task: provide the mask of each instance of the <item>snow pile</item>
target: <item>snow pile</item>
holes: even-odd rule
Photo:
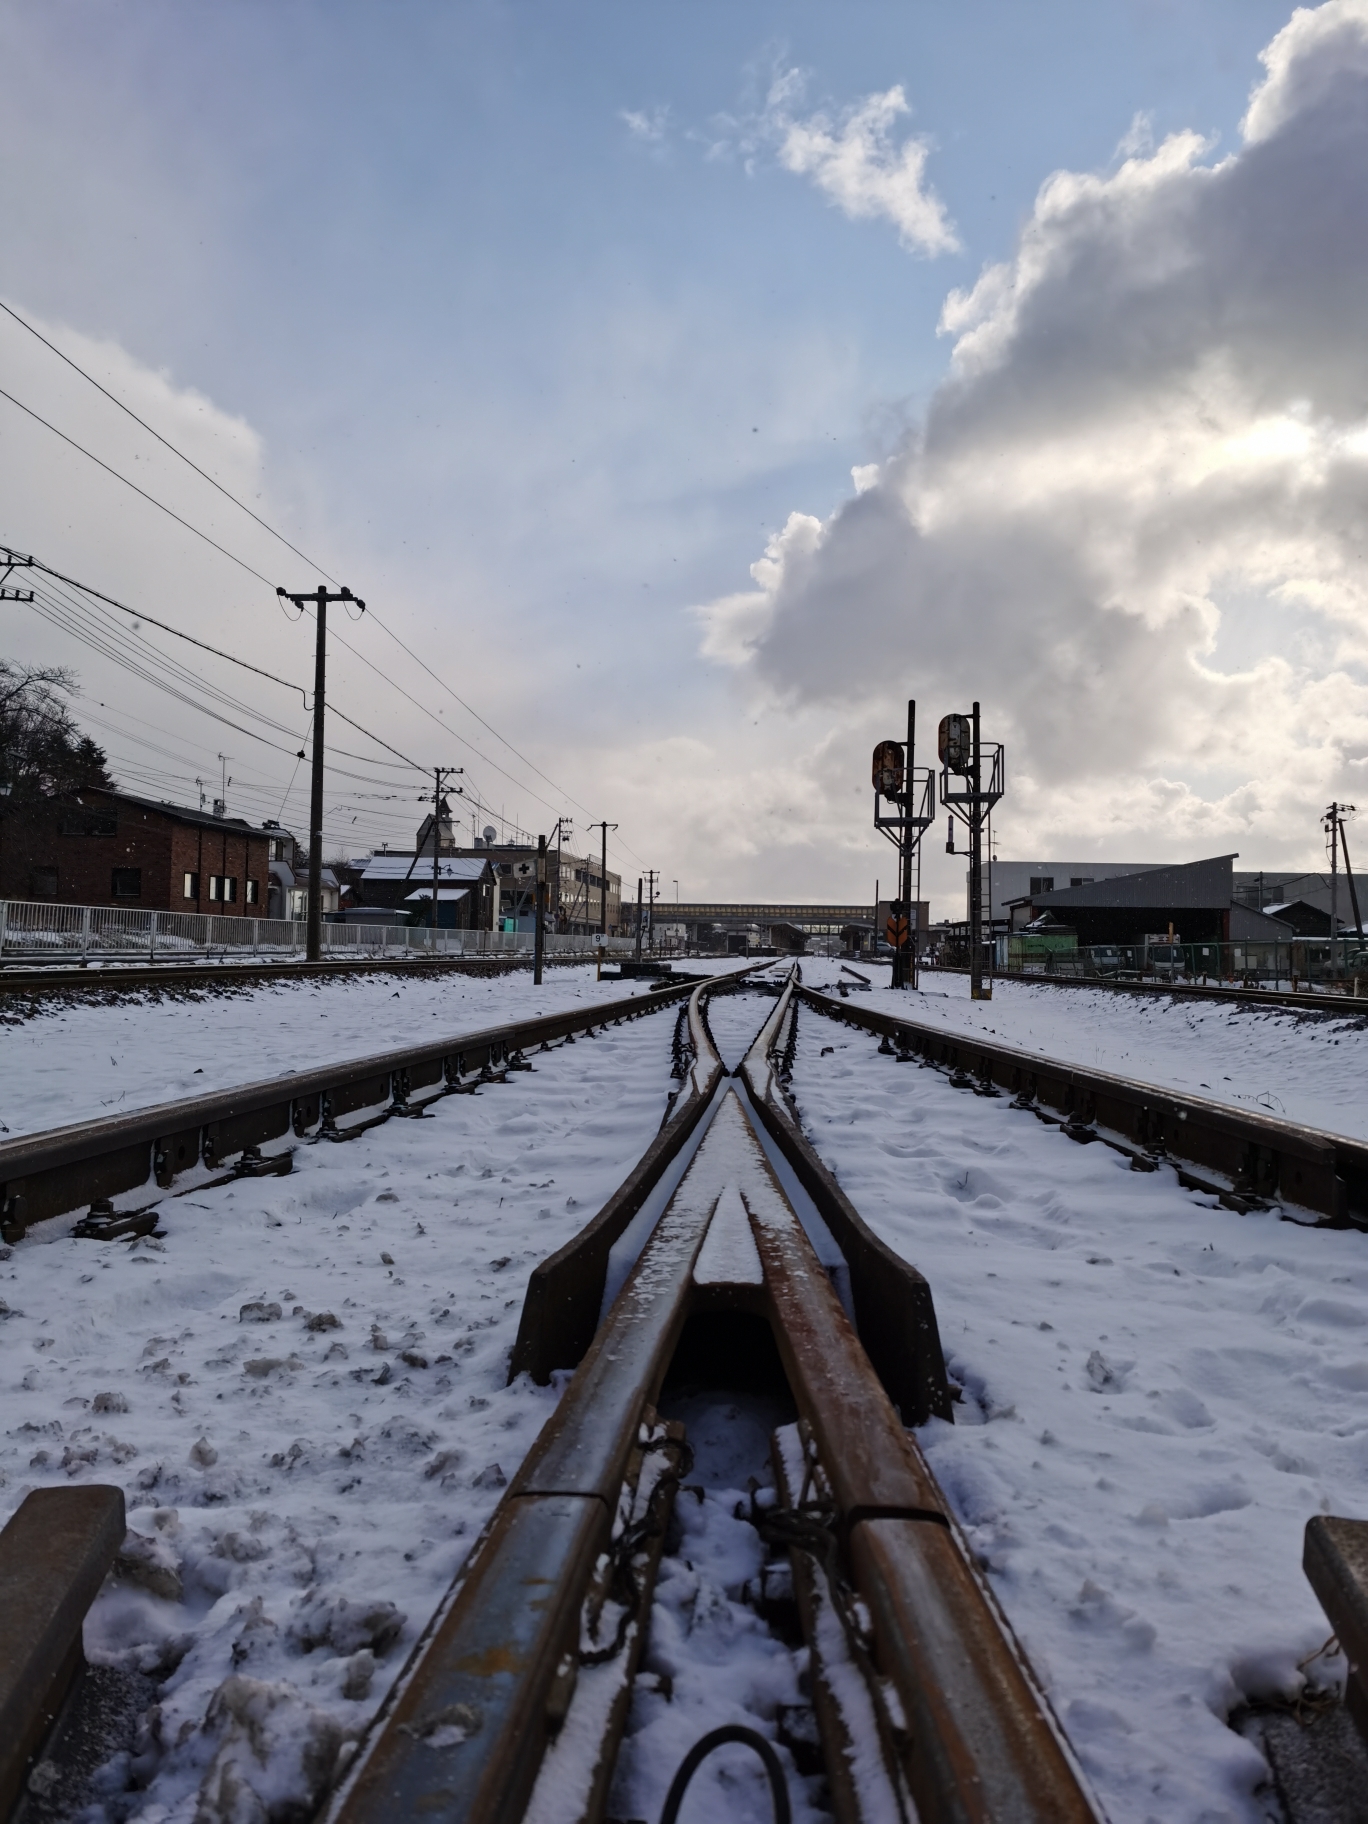
[[[1266,1007],[997,979],[991,1003],[970,1001],[967,976],[923,971],[919,991],[894,997],[887,991],[888,969],[859,964],[860,972],[872,979],[872,993],[860,993],[859,1007],[899,1013],[917,1022],[988,1035],[1007,1045],[1056,1059],[1259,1110],[1303,1124],[1368,1139],[1368,1018],[1360,1014],[1272,1009]],[[804,984],[829,993],[840,978],[839,964],[822,960],[803,963]]]
[[[534,1056],[534,1069],[472,1095],[445,1098],[429,1119],[393,1121],[347,1144],[299,1145],[291,1176],[244,1181],[166,1201],[164,1238],[110,1245],[70,1239],[71,1221],[41,1225],[0,1264],[5,1419],[0,1437],[0,1520],[36,1485],[111,1481],[124,1487],[131,1529],[117,1575],[92,1608],[86,1639],[94,1660],[152,1673],[164,1682],[139,1737],[101,1773],[96,1818],[138,1817],[146,1824],[303,1816],[373,1711],[554,1403],[555,1389],[504,1383],[529,1269],[592,1216],[652,1138],[666,1105],[672,1013]]]
[[[930,1279],[950,1374],[964,1388],[955,1426],[933,1421],[920,1434],[929,1459],[1116,1824],[1260,1818],[1261,1756],[1223,1720],[1244,1701],[1297,1692],[1299,1664],[1331,1631],[1301,1571],[1302,1527],[1315,1512],[1368,1515],[1368,1236],[1284,1224],[1275,1213],[1238,1216],[1181,1190],[1171,1169],[1139,1174],[1105,1144],[1078,1145],[1009,1102],[953,1089],[942,1074],[878,1054],[876,1041],[803,1011],[793,1084],[807,1131],[867,1222]],[[1080,1018],[1075,991],[1040,990],[1065,1012]],[[1106,1000],[1107,1019],[1123,1023],[1129,1004]]]

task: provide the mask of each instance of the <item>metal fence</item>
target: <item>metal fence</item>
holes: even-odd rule
[[[269,958],[303,955],[306,947],[306,925],[302,921],[258,919],[0,899],[0,957],[57,962],[81,959],[107,959],[136,962],[252,956]],[[532,954],[534,934],[345,923],[324,923],[321,948],[332,957],[425,955],[477,957]],[[593,956],[601,944],[609,955],[633,952],[633,938],[547,933],[545,954]]]
[[[1156,943],[1083,947],[1034,954],[1015,937],[1000,936],[995,939],[995,972],[1000,975],[1041,975],[1072,978],[1177,981],[1214,985],[1226,982],[1283,989],[1344,988],[1356,994],[1368,984],[1368,948],[1360,938],[1351,934],[1335,939],[1298,939],[1287,942],[1252,941],[1231,943]]]

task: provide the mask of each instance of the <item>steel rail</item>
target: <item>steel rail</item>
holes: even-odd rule
[[[1096,989],[1119,993],[1159,995],[1310,1011],[1342,1016],[1368,1013],[1368,996],[1356,996],[1351,993],[1272,990],[1239,986],[1223,986],[1177,981],[1122,981],[1099,977],[1079,977],[1049,974],[1029,974],[1010,971],[994,975],[994,981],[1067,988]],[[944,964],[922,964],[922,972],[968,976],[968,969]]]
[[[803,1133],[774,1055],[787,1022],[796,1020],[796,971],[737,1073],[746,1086],[752,1108],[823,1219],[847,1262],[857,1331],[887,1395],[907,1425],[920,1425],[932,1416],[953,1419],[953,1409],[930,1287],[921,1272],[904,1260],[868,1227]]]
[[[1011,1091],[1018,1103],[1059,1121],[1068,1137],[1081,1141],[1106,1140],[1128,1152],[1140,1170],[1166,1159],[1180,1165],[1180,1177],[1194,1188],[1213,1192],[1229,1207],[1245,1210],[1280,1202],[1304,1209],[1326,1225],[1368,1227],[1368,1142],[1131,1079],[1019,1050],[968,1032],[953,1032],[799,987],[802,1002],[826,1016],[896,1043],[900,1056],[946,1068],[957,1086],[987,1094]],[[1218,1176],[1204,1179],[1183,1166]]]
[[[687,1007],[694,1059],[660,1130],[630,1174],[590,1223],[553,1255],[540,1263],[530,1276],[508,1375],[509,1383],[524,1371],[544,1386],[555,1370],[577,1367],[591,1345],[602,1307],[610,1252],[702,1120],[726,1072],[709,1033],[702,1001],[715,984],[710,981],[695,988]]]
[[[304,961],[269,963],[170,963],[92,967],[75,964],[26,969],[11,965],[0,966],[0,994],[34,996],[143,990],[150,987],[253,984],[277,980],[311,980],[370,974],[421,975],[436,973],[492,975],[531,965],[531,956],[495,954],[484,957],[438,957],[330,959],[312,963]],[[595,958],[591,949],[580,956],[546,958],[548,966],[580,965]]]
[[[154,1182],[162,1193],[170,1189],[176,1177],[202,1164],[215,1171],[240,1154],[240,1169],[255,1171],[289,1168],[286,1155],[256,1157],[261,1145],[293,1133],[298,1139],[317,1133],[340,1137],[337,1120],[388,1101],[391,1114],[417,1113],[416,1093],[460,1088],[472,1073],[487,1072],[517,1052],[650,1012],[695,992],[697,980],[691,978],[639,995],[453,1035],[119,1115],[0,1141],[0,1232],[6,1240],[17,1240],[30,1225],[90,1204],[97,1221],[114,1217],[109,1200]]]
[[[623,1478],[658,1403],[676,1349],[692,1317],[717,1313],[769,1325],[806,1436],[812,1440],[837,1510],[830,1539],[867,1614],[868,1702],[896,1720],[886,1732],[887,1780],[909,1792],[921,1816],[961,1824],[1095,1824],[1097,1815],[1066,1741],[973,1565],[934,1477],[895,1411],[769,1162],[739,1089],[724,1094],[683,1177],[565,1392],[398,1678],[323,1815],[326,1824],[377,1824],[402,1815],[473,1824],[511,1824],[539,1810],[549,1780],[557,1817],[599,1818],[626,1707],[606,1705],[601,1684],[576,1701],[607,1670],[582,1652],[587,1599],[623,1508]],[[772,1046],[789,1008],[781,1004],[761,1039]],[[645,1630],[646,1581],[627,1638]],[[849,1747],[840,1734],[822,1740],[829,1761]],[[702,1029],[700,993],[690,1022]],[[815,1658],[830,1649],[812,1639]]]

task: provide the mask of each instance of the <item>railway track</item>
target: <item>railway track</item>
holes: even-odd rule
[[[1203,984],[1184,980],[1166,981],[1123,981],[1102,977],[1075,977],[1052,974],[1013,974],[996,977],[997,981],[1070,989],[1094,989],[1115,993],[1237,1003],[1315,1012],[1340,1017],[1368,1014],[1368,996],[1347,992],[1322,992],[1273,990],[1229,984]],[[922,973],[968,976],[969,969],[940,965],[921,965]]]
[[[604,1817],[676,1504],[710,1499],[676,1410],[693,1411],[749,1393],[780,1421],[752,1476],[750,1525],[762,1547],[755,1611],[792,1609],[812,1660],[808,1738],[837,1818],[1092,1820],[1097,1815],[1069,1749],[1018,1647],[975,1571],[945,1500],[904,1426],[950,1408],[929,1293],[919,1275],[879,1243],[815,1161],[786,1107],[776,1072],[793,1013],[790,983],[733,1079],[726,1079],[696,990],[688,1009],[694,1062],[675,1118],[703,1130],[685,1172],[579,1361],[580,1314],[602,1297],[606,1240],[626,1232],[618,1212],[599,1218],[532,1279],[518,1346],[525,1361],[552,1313],[567,1311],[538,1363],[577,1371],[404,1669],[325,1816],[329,1824],[362,1824],[402,1816],[547,1824]],[[767,1737],[739,1725],[705,1734],[679,1767],[664,1815],[709,1753],[739,1746],[761,1758],[779,1816],[789,1816],[785,1777]],[[814,1242],[840,1235],[848,1276],[844,1301]],[[887,1368],[900,1368],[901,1418],[861,1340],[866,1327]],[[782,1179],[803,1163],[812,1196],[794,1199]]]
[[[1077,1142],[1102,1141],[1127,1153],[1137,1170],[1153,1169],[1162,1159],[1175,1164],[1184,1185],[1216,1195],[1226,1207],[1239,1211],[1283,1205],[1293,1217],[1338,1226],[1368,1227],[1368,1143],[1186,1093],[1172,1094],[1155,1085],[1090,1068],[1052,1060],[969,1033],[951,1031],[802,987],[797,990],[802,1002],[827,1017],[881,1037],[882,1048],[902,1061],[929,1064],[946,1071],[956,1086],[992,1097],[1007,1092]]]
[[[486,957],[426,957],[269,963],[221,963],[87,966],[80,964],[51,965],[39,968],[11,965],[0,966],[0,996],[32,1001],[61,996],[78,997],[177,989],[250,987],[273,981],[303,981],[374,975],[417,977],[446,974],[488,976],[532,966],[528,955],[494,955]],[[588,950],[582,957],[546,957],[546,966],[577,965],[594,959]]]
[[[354,1132],[517,1065],[522,1050],[677,1001],[675,1095],[655,1140],[595,1218],[530,1275],[508,1378],[570,1376],[561,1397],[319,1813],[330,1824],[420,1817],[557,1824],[604,1818],[615,1779],[641,1789],[644,1728],[627,1737],[656,1599],[667,1613],[690,1549],[725,1525],[749,1538],[755,1563],[742,1597],[749,1623],[806,1650],[809,1679],[762,1724],[708,1730],[663,1769],[671,1784],[661,1817],[722,1758],[734,1790],[748,1764],[770,1784],[776,1818],[812,1801],[840,1820],[1086,1820],[1101,1816],[1076,1759],[908,1427],[953,1415],[930,1287],[868,1228],[804,1137],[784,1087],[800,1006],[880,1036],[891,1056],[937,1065],[958,1085],[990,1097],[1006,1089],[1071,1138],[1117,1145],[1142,1169],[1164,1156],[1193,1161],[1187,1180],[1241,1207],[1266,1194],[1336,1224],[1358,1219],[1368,1148],[928,1028],[803,989],[794,972],[737,1070],[727,1072],[709,1027],[708,1002],[735,979],[677,985],[651,997],[483,1032],[291,1083],[288,1101],[277,1082],[179,1108],[180,1133],[197,1135],[192,1164],[215,1169],[236,1149],[243,1170],[281,1169],[254,1148],[292,1132],[321,1138],[341,1114],[359,1116]],[[159,1172],[173,1124],[164,1110],[0,1146],[10,1220],[36,1221],[141,1168],[125,1194]],[[1241,1187],[1254,1145],[1260,1190]]]
[[[659,985],[648,996],[625,998],[569,1012],[508,1023],[192,1098],[0,1142],[0,1238],[13,1243],[35,1224],[88,1205],[81,1232],[99,1240],[155,1229],[161,1196],[134,1208],[114,1203],[155,1183],[159,1194],[172,1194],[178,1178],[200,1187],[207,1181],[289,1172],[292,1152],[288,1139],[347,1139],[382,1120],[420,1116],[435,1098],[470,1090],[495,1075],[524,1067],[526,1051],[655,1011],[693,993],[695,981]]]

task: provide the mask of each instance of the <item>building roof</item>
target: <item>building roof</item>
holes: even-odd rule
[[[438,886],[438,903],[456,902],[469,897],[470,888],[449,888]],[[430,902],[433,888],[429,885],[405,896],[405,904],[417,901]]]
[[[382,882],[401,882],[411,879],[418,883],[427,882],[430,888],[433,871],[432,855],[385,851],[372,856],[366,864],[361,881],[367,885]],[[441,855],[438,859],[439,883],[480,883],[484,878],[490,864],[486,858]]]
[[[1193,909],[1228,908],[1232,902],[1231,866],[1235,853],[1182,864],[1151,869],[1139,873],[1100,879],[1084,886],[1029,895],[1031,905],[1063,912],[1073,909]]]
[[[257,836],[281,833],[264,831],[240,818],[223,816],[219,817],[195,808],[180,806],[167,801],[153,800],[112,788],[89,786],[81,789],[77,796],[79,801],[84,794],[94,793],[102,798],[152,811],[183,823],[216,830],[228,829]]]

